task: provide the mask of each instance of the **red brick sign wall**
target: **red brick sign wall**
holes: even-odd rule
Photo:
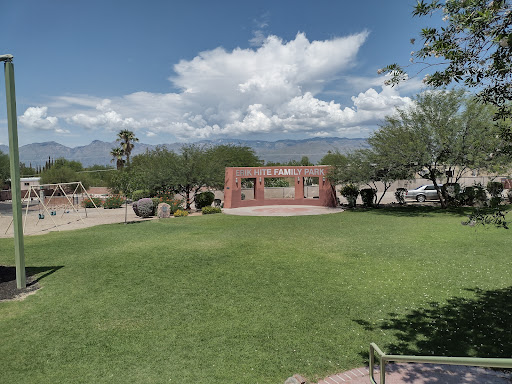
[[[277,167],[229,167],[225,169],[224,204],[224,208],[231,208],[268,205],[299,205],[336,206],[336,198],[334,189],[331,186],[327,178],[328,166],[281,166]],[[295,197],[292,199],[265,199],[265,178],[282,178],[293,179],[293,185],[289,185],[295,189]],[[313,177],[318,178],[319,197],[315,199],[304,198],[304,178],[310,178]],[[242,200],[242,178],[254,179],[254,198],[249,200]]]

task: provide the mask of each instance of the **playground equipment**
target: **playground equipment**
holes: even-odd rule
[[[47,184],[36,186],[30,186],[24,197],[26,201],[25,216],[23,231],[25,232],[30,202],[33,197],[38,201],[39,212],[37,225],[40,220],[45,220],[45,212],[52,222],[55,228],[60,231],[57,224],[54,219],[57,215],[56,209],[50,205],[57,192],[61,193],[66,200],[65,207],[61,216],[72,211],[77,215],[79,220],[85,225],[85,223],[82,217],[76,208],[74,203],[76,198],[78,204],[78,194],[85,195],[89,198],[101,217],[101,212],[96,205],[81,182],[78,182]],[[44,191],[45,187],[53,189],[53,192],[46,202],[45,201]],[[71,194],[66,193],[65,186],[76,186]],[[12,224],[12,220],[5,232],[5,235]],[[87,212],[85,209],[86,216],[87,218]]]

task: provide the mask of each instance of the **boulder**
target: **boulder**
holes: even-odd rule
[[[168,218],[171,216],[171,212],[170,205],[166,203],[159,203],[157,209],[157,217],[160,218]]]

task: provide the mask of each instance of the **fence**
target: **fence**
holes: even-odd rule
[[[399,355],[388,355],[381,351],[377,345],[371,342],[370,347],[370,382],[373,384],[385,384],[385,378],[386,372],[385,367],[386,363],[390,361],[399,362],[439,364],[473,366],[484,367],[503,368],[512,369],[512,359],[508,358],[482,358],[460,357],[425,356]],[[376,353],[378,355],[380,368],[380,383],[376,382],[374,377],[375,357]]]

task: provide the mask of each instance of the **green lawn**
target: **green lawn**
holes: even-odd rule
[[[319,216],[265,218],[209,215],[126,225],[118,224],[25,238],[27,266],[40,268],[42,290],[21,302],[0,302],[0,381],[7,383],[280,383],[296,372],[312,379],[365,365],[370,341],[388,351],[510,357],[512,353],[512,330],[509,321],[512,314],[512,232],[502,229],[469,228],[459,224],[465,218],[454,212],[413,208],[350,212]],[[0,264],[14,264],[13,239],[0,239]]]

